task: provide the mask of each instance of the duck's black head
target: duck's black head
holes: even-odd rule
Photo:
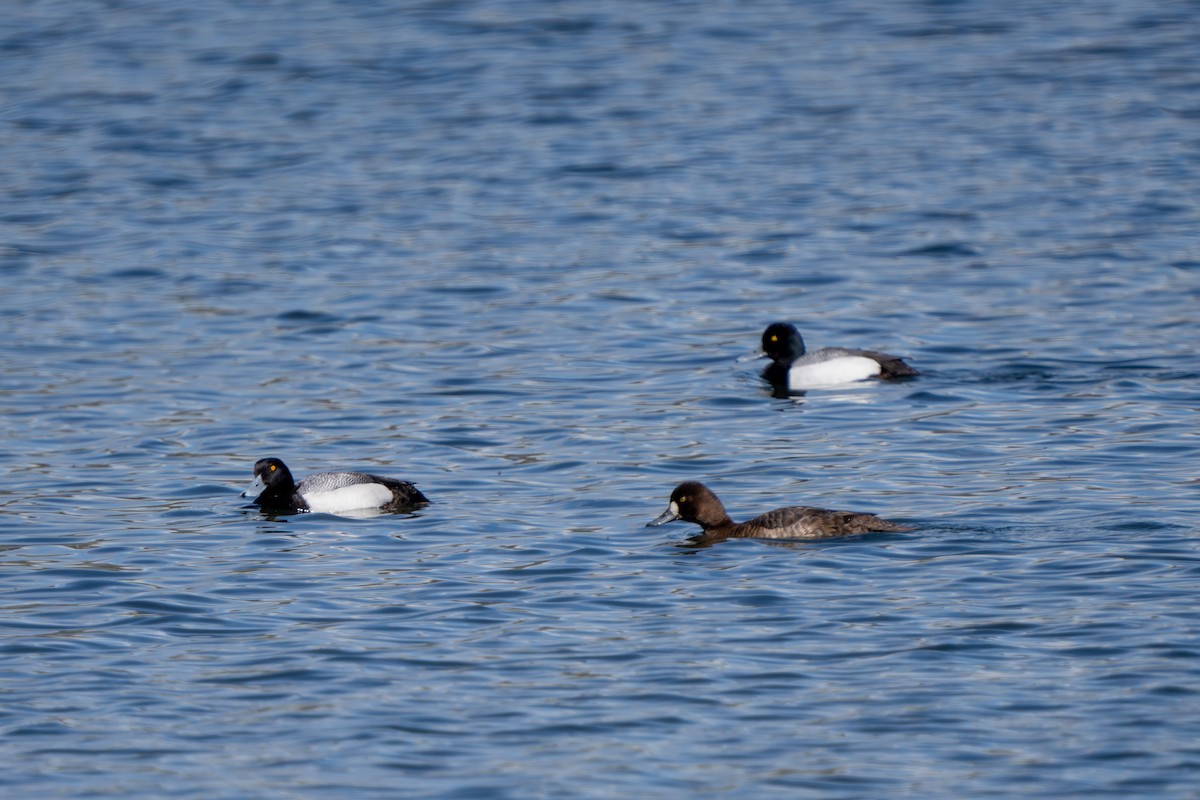
[[[280,460],[276,458],[265,458],[257,461],[254,466],[254,477],[261,479],[264,485],[269,488],[285,488],[289,490],[294,486],[293,476],[287,466]]]
[[[776,322],[770,325],[765,329],[762,335],[762,351],[776,364],[786,367],[807,352],[803,340],[797,328],[789,323]]]
[[[249,497],[254,487],[262,486],[262,490],[253,501],[258,505],[265,506],[287,505],[295,488],[294,479],[286,465],[280,460],[276,458],[265,458],[257,461],[254,466],[255,484],[244,495]]]

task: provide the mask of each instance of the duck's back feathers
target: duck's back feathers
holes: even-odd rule
[[[296,494],[302,498],[309,509],[331,513],[370,508],[393,511],[428,502],[427,498],[410,482],[361,472],[340,472],[336,473],[318,473],[303,480],[296,488]]]
[[[830,538],[879,531],[909,531],[910,527],[888,521],[869,513],[832,510],[808,507],[788,507],[773,510],[735,526],[730,535],[736,537],[775,538]]]

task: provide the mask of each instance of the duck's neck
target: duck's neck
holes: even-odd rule
[[[777,362],[773,362],[763,369],[762,377],[770,383],[775,389],[785,391],[787,390],[788,384],[789,366]]]
[[[289,473],[285,472],[278,480],[271,485],[266,486],[259,496],[256,501],[258,505],[268,507],[291,506],[296,484]]]
[[[696,522],[701,525],[705,532],[716,529],[722,529],[733,526],[736,524],[728,515],[723,506],[719,501],[715,505],[706,509],[702,517],[697,518]]]

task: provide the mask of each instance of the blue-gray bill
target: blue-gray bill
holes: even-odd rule
[[[253,499],[258,497],[263,491],[266,488],[261,476],[257,475],[252,482],[241,494],[242,497],[251,498]]]
[[[646,527],[650,527],[657,526],[671,522],[680,518],[679,513],[673,508],[669,508],[652,521],[646,524]]]
[[[740,356],[736,359],[736,363],[745,363],[762,359],[768,357],[767,353],[762,350]]]

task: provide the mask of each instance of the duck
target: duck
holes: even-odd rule
[[[829,346],[808,353],[798,328],[789,323],[777,322],[767,326],[762,335],[762,349],[748,359],[770,358],[773,362],[763,370],[762,376],[777,390],[792,391],[834,386],[876,378],[882,380],[898,380],[916,377],[920,373],[900,357],[876,351]]]
[[[390,512],[411,510],[430,501],[411,482],[360,472],[329,472],[313,474],[297,484],[289,468],[279,458],[262,458],[254,464],[254,483],[242,493],[243,497],[254,497],[252,503],[266,510],[281,511],[310,511],[336,514],[355,511],[376,510]]]
[[[660,516],[648,523],[646,527],[658,526],[677,520],[695,523],[701,526],[703,539],[748,538],[781,539],[822,539],[874,532],[891,532],[910,531],[911,527],[889,521],[869,513],[840,511],[809,507],[789,507],[772,510],[741,523],[736,523],[730,518],[718,497],[705,484],[695,481],[685,481],[677,486],[671,494],[668,507]]]

